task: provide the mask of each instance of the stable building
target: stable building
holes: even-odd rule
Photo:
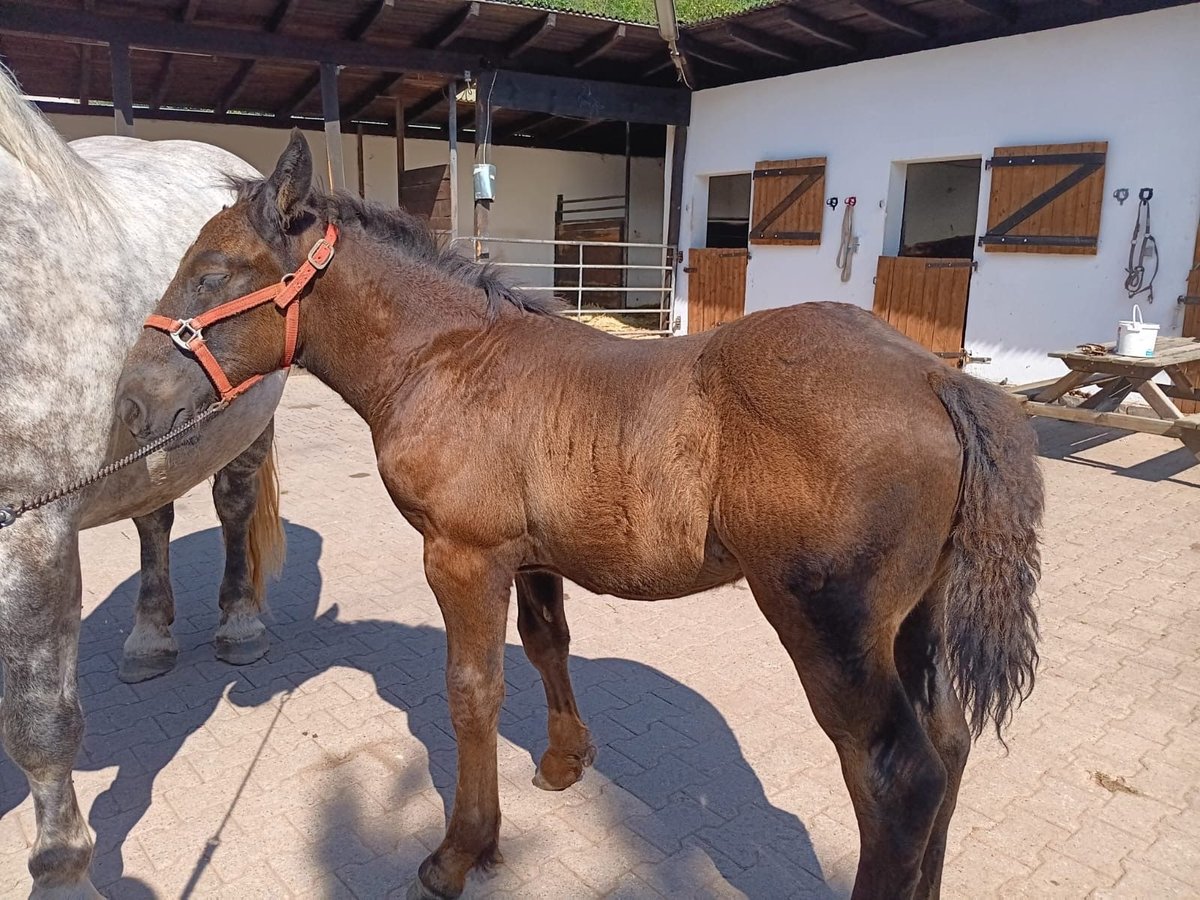
[[[696,28],[694,38],[720,48],[730,82],[776,69],[814,69],[697,90],[693,96],[682,184],[683,256],[676,309],[678,331],[698,331],[747,312],[813,299],[845,301],[871,310],[953,363],[989,380],[1026,383],[1063,374],[1062,363],[1046,355],[1087,342],[1112,341],[1134,305],[1166,335],[1200,335],[1200,154],[1200,4],[1121,14],[1137,5],[939,0],[915,3],[835,0],[820,4],[780,3]],[[1053,27],[1052,16],[1076,14],[1085,7],[1096,13],[1091,21]],[[1153,241],[1132,240],[1140,216],[1149,219]],[[759,69],[728,58],[734,52],[753,54]]]

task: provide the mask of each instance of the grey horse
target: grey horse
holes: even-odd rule
[[[95,470],[135,448],[127,426],[114,427],[114,391],[127,351],[201,225],[232,199],[226,176],[255,176],[249,164],[218,148],[185,140],[150,143],[130,138],[96,137],[67,144],[23,97],[7,71],[0,69],[0,237],[5,262],[0,267],[0,505],[13,504]],[[28,513],[0,532],[0,654],[4,679],[0,732],[5,750],[26,774],[35,803],[38,834],[29,859],[33,898],[98,897],[88,875],[93,843],[73,792],[72,771],[85,726],[75,681],[82,597],[78,543],[79,530],[133,517],[141,537],[142,581],[133,630],[125,644],[121,676],[138,681],[170,670],[178,649],[170,630],[174,614],[167,551],[175,498],[209,477],[228,552],[220,593],[221,623],[216,636],[218,655],[233,663],[248,663],[267,651],[266,631],[259,617],[263,576],[281,563],[283,549],[273,457],[272,418],[286,379],[278,372],[222,413],[203,423],[182,446],[150,455],[91,489]]]

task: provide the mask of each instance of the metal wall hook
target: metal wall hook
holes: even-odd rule
[[[1129,196],[1130,191],[1126,188],[1115,189],[1112,196],[1118,201],[1119,205],[1123,205],[1123,204]]]

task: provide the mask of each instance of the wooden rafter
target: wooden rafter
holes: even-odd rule
[[[152,109],[157,109],[161,106],[170,87],[174,57],[174,55],[169,53],[165,56],[155,82],[157,86],[149,104]],[[186,6],[178,13],[178,21],[184,24],[189,24],[193,22],[199,10],[201,0],[187,0]],[[89,12],[95,12],[95,0],[85,0],[84,9]]]
[[[854,5],[872,17],[895,29],[903,31],[918,37],[928,39],[937,36],[938,30],[937,23],[929,17],[915,13],[906,8],[898,6],[888,0],[850,0]]]
[[[434,50],[443,48],[451,44],[480,15],[480,4],[474,0],[448,16],[427,35],[417,42],[417,47]],[[379,77],[366,89],[350,101],[343,110],[343,119],[350,120],[358,116],[380,97],[395,89],[404,79],[404,73],[388,72]]]
[[[240,62],[236,71],[224,89],[214,109],[219,114],[227,112],[237,100],[248,81],[256,60],[248,59]],[[279,30],[294,6],[295,0],[279,0],[266,24],[265,29],[268,33],[275,33]]]
[[[792,42],[786,41],[764,32],[750,29],[731,22],[726,28],[726,32],[732,40],[751,49],[785,61],[793,63],[801,59],[806,52],[806,48]]]
[[[860,50],[863,44],[863,36],[859,33],[824,19],[809,12],[792,6],[783,7],[784,19],[790,26],[824,42],[849,50]]]
[[[683,39],[682,35],[679,44],[680,50],[689,57],[702,60],[716,66],[740,72],[752,67],[745,57],[716,46],[700,42],[692,38]]]
[[[606,53],[613,47],[624,39],[626,35],[626,26],[622,24],[613,27],[589,40],[576,51],[577,55],[572,64],[573,68],[578,69],[592,62]]]
[[[998,20],[1008,23],[1016,22],[1018,11],[1015,5],[1005,0],[959,0],[965,5]]]
[[[405,77],[404,73],[389,72],[382,75],[376,79],[366,88],[348,102],[343,109],[343,118],[348,121],[360,116],[365,110],[379,98],[395,91],[403,82]]]
[[[514,61],[534,45],[546,34],[557,26],[557,15],[551,11],[518,31],[515,35],[505,43],[501,57],[509,61]]]
[[[524,117],[502,129],[501,133],[506,136],[510,136],[534,131],[555,120],[556,117],[541,113],[535,113]]]

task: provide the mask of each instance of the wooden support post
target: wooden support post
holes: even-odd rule
[[[630,224],[631,212],[631,166],[632,162],[631,147],[631,124],[627,121],[625,125],[625,145],[623,231],[621,240],[625,242],[632,242],[632,229]],[[631,264],[631,258],[630,248],[626,247],[622,255],[624,263],[627,266]],[[622,286],[629,287],[629,270],[625,269],[622,274]],[[626,305],[628,305],[629,296],[628,291],[625,296]]]
[[[681,226],[682,188],[687,138],[687,125],[675,126],[671,161],[667,236],[667,245],[678,251]]]
[[[134,136],[132,87],[129,45],[124,43],[111,43],[109,47],[114,115],[114,134],[122,136]]]
[[[333,63],[320,63],[320,85],[329,170],[329,181],[332,189],[340,190],[345,188],[344,168],[337,83],[337,65]]]
[[[476,167],[489,163],[492,125],[491,90],[496,77],[495,72],[484,72],[476,83],[475,144],[474,162]],[[490,255],[484,242],[479,239],[488,237],[490,214],[492,200],[475,197],[474,209],[475,259],[485,259]]]
[[[450,196],[451,212],[451,240],[457,239],[459,235],[459,190],[458,167],[458,138],[457,105],[458,80],[450,81],[450,100],[448,124]]]
[[[356,130],[357,171],[358,179],[358,191],[360,198],[365,199],[365,164],[364,141],[364,128],[362,123],[358,123]]]
[[[672,287],[678,285],[677,275],[682,256],[680,245],[682,190],[687,138],[687,125],[677,125],[673,127],[672,146],[669,175],[670,180],[667,192],[667,216],[665,240],[667,247],[669,274],[664,274],[665,278],[670,278]],[[666,320],[660,322],[660,329],[669,330],[673,329],[672,313],[666,314]]]
[[[397,200],[398,206],[403,206],[403,193],[406,163],[405,162],[405,112],[402,98],[398,96],[394,99],[395,109],[396,170],[397,174]]]

